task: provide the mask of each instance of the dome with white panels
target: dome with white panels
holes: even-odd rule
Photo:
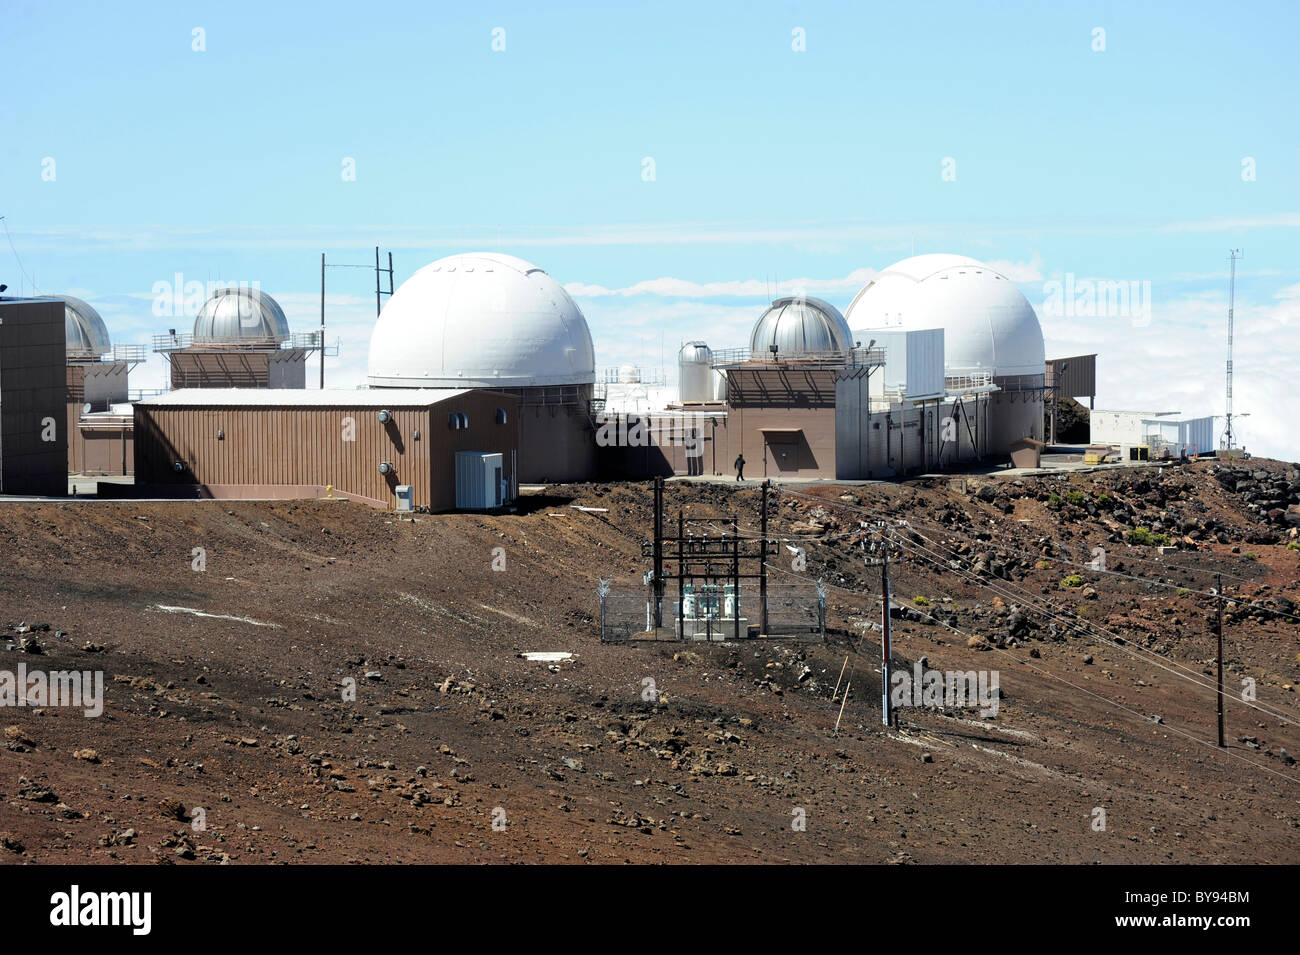
[[[950,254],[926,254],[905,259],[885,269],[857,294],[845,312],[850,326],[861,331],[858,337],[873,329],[944,329],[945,364],[951,374],[960,369],[982,370],[1000,376],[1044,375],[1045,353],[1040,322],[1031,304],[1012,281],[986,264],[965,256]]]
[[[568,293],[542,269],[514,256],[482,252],[451,255],[421,268],[395,291],[375,324],[369,351],[369,384],[378,387],[527,387],[594,383],[595,377],[594,349],[586,320]]]

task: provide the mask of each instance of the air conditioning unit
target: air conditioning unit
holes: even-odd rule
[[[508,485],[504,478],[503,467],[503,455],[499,453],[463,452],[455,453],[456,484],[455,489],[456,505],[457,509],[488,509],[500,507],[509,502]]]

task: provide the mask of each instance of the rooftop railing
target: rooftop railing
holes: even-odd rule
[[[149,348],[142,344],[117,344],[112,346],[111,352],[105,356],[105,361],[122,362],[143,362],[147,360]]]
[[[743,347],[717,350],[713,352],[713,368],[732,368],[747,364],[774,366],[829,365],[884,365],[886,351],[882,348],[855,348],[847,350],[804,351],[796,353],[787,353],[766,351],[758,352]]]
[[[292,333],[288,339],[280,340],[274,337],[233,339],[196,339],[192,333],[185,333],[154,335],[152,339],[152,351],[157,352],[167,352],[183,350],[196,345],[206,346],[210,345],[225,348],[264,349],[270,348],[315,350],[322,347],[322,333],[318,331]]]
[[[118,344],[110,347],[107,351],[101,352],[91,349],[69,349],[66,356],[68,360],[80,363],[111,363],[118,362],[139,363],[147,360],[148,354],[148,347],[144,345],[128,345]]]
[[[666,374],[660,369],[636,369],[634,373],[635,377],[630,380],[625,381],[622,375],[622,369],[615,367],[605,368],[600,382],[604,384],[639,384],[651,387],[661,387],[666,385]]]
[[[954,369],[947,370],[956,373],[945,375],[945,389],[949,392],[974,391],[991,390],[993,383],[993,377],[991,372],[977,369]]]

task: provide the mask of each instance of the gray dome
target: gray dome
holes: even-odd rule
[[[195,320],[193,334],[195,341],[237,342],[242,341],[269,341],[280,342],[290,338],[288,322],[279,304],[272,298],[259,290],[245,287],[219,289],[205,302]]]
[[[806,353],[848,352],[852,347],[852,333],[842,314],[832,305],[820,299],[809,297],[786,297],[774,301],[758,320],[751,335],[750,350],[752,357],[756,359],[770,355],[772,345],[777,345],[777,357],[788,357]]]
[[[65,302],[65,326],[66,354],[87,357],[98,357],[112,350],[109,334],[101,317],[94,307],[79,298],[64,295],[59,297]]]

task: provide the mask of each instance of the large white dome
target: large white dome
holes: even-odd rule
[[[887,268],[857,294],[846,311],[846,320],[864,342],[868,330],[944,328],[945,364],[952,374],[959,369],[980,369],[998,376],[1044,375],[1045,351],[1041,327],[1033,307],[1012,281],[976,259],[952,254],[926,254],[905,259]]]
[[[396,290],[375,324],[369,351],[369,382],[377,387],[521,387],[594,383],[595,375],[594,349],[585,317],[563,288],[542,269],[516,257],[493,253],[467,253],[448,256],[423,267]]]

